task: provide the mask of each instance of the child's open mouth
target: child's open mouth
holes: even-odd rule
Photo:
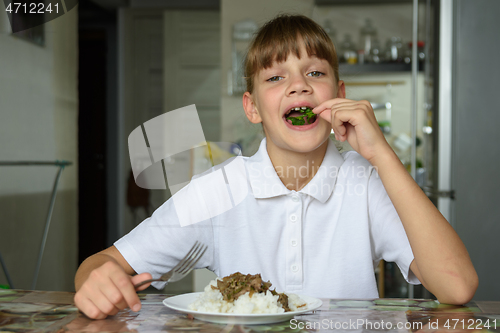
[[[308,125],[314,123],[317,118],[317,114],[313,113],[311,107],[302,106],[304,107],[296,107],[289,110],[284,116],[287,122],[292,125],[297,126]]]

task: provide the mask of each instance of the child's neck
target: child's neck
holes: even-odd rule
[[[315,150],[307,153],[300,153],[287,150],[286,151],[273,146],[268,145],[267,150],[272,163],[278,176],[287,189],[291,190],[298,191],[307,185],[317,172],[324,158],[328,144],[328,140],[327,140]]]

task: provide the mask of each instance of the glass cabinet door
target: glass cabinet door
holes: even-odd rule
[[[369,1],[317,0],[312,19],[324,26],[334,40],[340,63],[339,78],[345,81],[347,98],[357,100],[367,100],[371,103],[379,125],[387,140],[408,170],[434,203],[436,203],[436,193],[433,189],[436,182],[436,131],[434,127],[437,115],[435,101],[436,88],[435,81],[436,69],[435,49],[438,31],[437,27],[436,8],[440,2],[436,0],[419,1],[416,5],[411,1]],[[421,286],[410,286],[404,279],[396,264],[383,261],[376,270],[381,297],[433,297]],[[415,12],[414,5],[417,9],[417,32],[415,38],[413,22]],[[345,143],[335,142],[341,151],[352,149]],[[416,54],[412,51],[415,43]]]

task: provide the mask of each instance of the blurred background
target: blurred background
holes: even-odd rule
[[[130,132],[148,120],[166,112],[195,103],[207,141],[237,143],[247,157],[255,152],[263,135],[261,127],[250,124],[243,113],[241,98],[244,89],[241,66],[249,42],[257,28],[279,13],[299,13],[310,17],[325,28],[335,44],[340,62],[340,79],[345,80],[348,99],[368,99],[373,105],[379,125],[401,160],[462,238],[479,275],[480,283],[475,300],[500,300],[500,290],[496,282],[500,269],[499,178],[497,174],[500,115],[497,97],[499,88],[500,66],[494,60],[500,52],[498,40],[500,1],[494,0],[243,0],[86,0],[60,17],[37,27],[13,34],[7,12],[0,13],[0,232],[0,286],[8,288],[74,291],[73,278],[78,266],[86,257],[107,247],[139,223],[171,196],[168,190],[143,190],[134,185],[126,141]],[[421,287],[408,288],[395,264],[382,262],[377,269],[380,297],[433,297]],[[177,293],[201,290],[214,275],[206,270],[199,270],[184,280],[167,286],[164,292]],[[336,143],[340,150],[349,150],[348,146]],[[192,160],[185,164],[194,173]]]

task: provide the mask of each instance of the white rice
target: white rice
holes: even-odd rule
[[[248,292],[239,297],[233,302],[229,302],[223,299],[222,295],[219,290],[211,288],[217,286],[217,280],[213,280],[205,288],[203,293],[194,302],[189,305],[189,309],[202,312],[217,313],[255,314],[273,314],[285,312],[278,300],[279,296],[273,296],[271,292],[261,293],[255,293],[250,297]],[[293,311],[305,309],[305,306],[297,307],[306,303],[298,295],[286,293],[289,298],[289,308]]]

